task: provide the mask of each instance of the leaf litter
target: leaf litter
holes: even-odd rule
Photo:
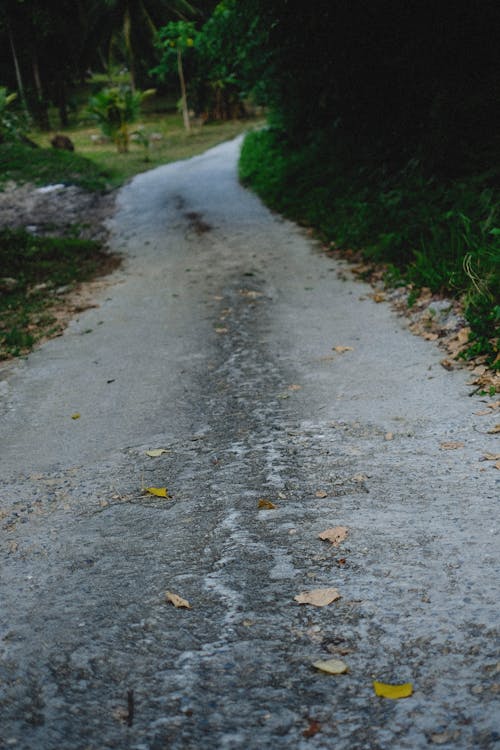
[[[322,540],[331,542],[333,546],[337,546],[343,541],[344,541],[348,534],[348,528],[343,526],[337,526],[335,527],[329,528],[318,534],[318,537]]]
[[[154,496],[161,497],[169,499],[171,499],[171,497],[168,493],[168,491],[166,487],[147,487],[144,491]]]
[[[348,672],[348,666],[342,660],[336,659],[330,659],[326,660],[319,660],[313,663],[313,667],[319,670],[329,674],[336,675],[344,674]]]
[[[321,607],[328,605],[341,598],[341,595],[337,588],[328,587],[330,588],[321,588],[308,591],[302,592],[294,597],[295,601],[300,604],[309,604],[314,606]]]
[[[398,685],[389,684],[376,681],[373,681],[373,687],[376,695],[394,700],[408,697],[412,695],[413,691],[413,687],[411,683],[406,683]]]
[[[176,608],[181,608],[192,609],[191,605],[188,600],[185,599],[177,594],[172,592],[168,591],[165,594],[165,599],[172,604]]]

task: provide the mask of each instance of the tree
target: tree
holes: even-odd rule
[[[156,73],[162,81],[176,66],[179,80],[181,95],[181,103],[184,125],[187,131],[190,132],[190,122],[183,62],[183,55],[189,50],[194,50],[197,33],[193,22],[177,21],[168,24],[159,30],[157,45],[163,53],[159,64],[152,72]]]
[[[88,109],[89,114],[99,125],[104,135],[112,139],[120,153],[128,152],[130,138],[129,125],[138,119],[142,102],[156,92],[152,89],[142,92],[137,90],[133,91],[127,87],[113,87],[102,90],[90,99]]]

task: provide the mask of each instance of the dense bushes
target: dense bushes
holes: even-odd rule
[[[361,249],[366,259],[387,263],[392,279],[403,278],[417,286],[462,298],[471,327],[474,353],[486,353],[491,363],[497,358],[500,317],[500,224],[498,193],[489,183],[488,175],[449,180],[438,180],[425,174],[421,165],[414,161],[397,170],[389,170],[383,166],[350,161],[333,144],[317,134],[302,146],[291,145],[281,131],[270,128],[247,136],[243,147],[240,164],[240,176],[273,208],[300,222],[314,227],[322,237],[344,248]]]

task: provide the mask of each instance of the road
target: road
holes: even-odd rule
[[[498,472],[484,454],[498,452],[498,436],[487,433],[499,419],[477,414],[485,405],[470,394],[464,371],[445,372],[437,345],[412,335],[387,304],[375,304],[362,282],[339,279],[337,264],[303,230],[271,213],[236,181],[239,140],[215,148],[201,156],[139,175],[121,191],[112,225],[112,247],[125,255],[123,267],[62,336],[43,345],[25,360],[3,370],[0,382],[1,520],[0,747],[21,750],[234,750],[292,749],[493,748],[500,741],[498,623]],[[335,586],[341,598],[323,607],[296,603],[299,592]],[[413,695],[398,701],[374,695],[373,680],[393,684],[412,683]],[[316,660],[342,659],[349,672],[330,676],[311,666]],[[338,547],[317,537],[320,532],[341,525],[348,533]],[[165,592],[182,596],[192,608],[172,606]],[[147,487],[167,488],[169,498],[148,494]],[[145,453],[156,448],[167,451],[153,458]]]

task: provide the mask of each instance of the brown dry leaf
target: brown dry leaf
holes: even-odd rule
[[[477,416],[483,416],[490,415],[491,413],[490,409],[486,409],[473,413]]]
[[[262,509],[269,510],[276,509],[277,507],[274,503],[267,499],[261,498],[258,502],[258,509]]]
[[[337,588],[322,588],[320,589],[315,589],[305,592],[300,593],[293,598],[298,604],[310,604],[314,606],[321,607],[325,606],[341,598],[341,596]]]
[[[336,527],[329,528],[317,535],[322,540],[331,542],[333,546],[337,546],[343,541],[344,541],[348,534],[348,527],[338,526]]]
[[[447,359],[443,359],[440,363],[443,368],[450,371],[452,370],[456,367],[456,363],[454,361]]]
[[[482,460],[491,461],[496,461],[500,460],[500,454],[485,453],[482,458]]]
[[[496,424],[492,429],[488,430],[488,434],[496,434],[500,433],[500,424]]]
[[[313,665],[318,670],[331,674],[337,675],[346,673],[348,669],[347,665],[342,661],[338,659],[330,659],[326,660],[322,660],[314,662]]]
[[[352,477],[352,481],[359,483],[366,481],[368,478],[366,475],[362,474],[357,474]]]
[[[331,348],[336,352],[340,354],[342,354],[349,351],[353,351],[353,347],[347,346],[338,345]]]
[[[9,543],[9,553],[15,553],[18,549],[18,543],[15,541],[11,540]]]
[[[288,386],[288,390],[293,391],[297,391],[301,389],[303,387],[300,385],[296,384],[292,384]]]
[[[389,432],[385,434],[384,438],[386,441],[390,441],[393,440],[394,436],[392,432]]]
[[[498,470],[500,470],[500,461],[499,461],[495,463],[495,468]]]
[[[448,442],[445,442],[441,443],[440,448],[442,450],[453,450],[463,448],[465,444],[463,442],[457,441],[452,441]]]
[[[328,495],[328,493],[323,490],[317,490],[315,494],[316,497],[319,498],[326,498]]]
[[[224,334],[228,333],[228,328],[226,327],[217,327],[216,326],[215,331],[217,334]]]
[[[422,337],[426,340],[430,341],[434,341],[438,339],[439,337],[437,333],[429,332],[424,332],[423,334],[422,332]]]
[[[253,290],[240,289],[240,294],[251,299],[255,299],[259,297],[263,296],[263,294],[264,293]]]
[[[166,601],[171,603],[177,608],[185,608],[190,609],[192,608],[190,604],[187,600],[172,592],[168,591],[165,594]]]
[[[386,293],[379,291],[369,295],[376,303],[380,303],[386,300]]]
[[[321,731],[321,724],[317,720],[313,719],[309,719],[309,727],[303,731],[302,735],[306,738],[310,738],[314,736]]]

